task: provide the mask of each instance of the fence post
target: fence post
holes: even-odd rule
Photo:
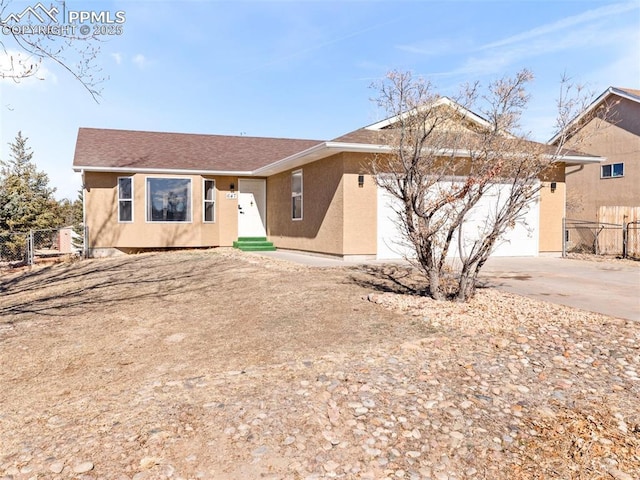
[[[83,232],[84,236],[83,241],[83,258],[89,258],[89,228],[87,225],[83,225]]]
[[[599,225],[599,229],[597,231],[595,235],[594,244],[594,251],[595,255],[599,255],[599,236],[601,232],[605,229],[605,225]]]
[[[34,263],[34,234],[33,230],[29,230],[29,236],[27,250],[27,264],[29,265],[33,265]]]
[[[626,259],[628,253],[627,249],[628,235],[628,226],[629,224],[625,221],[623,221],[622,236],[622,258]]]
[[[566,221],[566,217],[563,217],[562,220],[562,258],[566,258],[566,248],[567,238]]]

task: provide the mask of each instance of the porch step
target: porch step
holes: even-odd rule
[[[239,237],[238,240],[233,242],[233,247],[241,250],[242,251],[275,251],[276,249],[272,242],[267,241],[267,237]]]

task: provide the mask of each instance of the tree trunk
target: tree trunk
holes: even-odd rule
[[[434,300],[441,301],[446,299],[441,287],[441,278],[440,273],[437,269],[432,267],[428,272],[429,288],[429,294]]]
[[[469,270],[464,270],[461,272],[458,284],[458,292],[456,293],[455,300],[457,302],[467,302],[474,296],[478,273],[478,269],[474,268],[470,268]]]

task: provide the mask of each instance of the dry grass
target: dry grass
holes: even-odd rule
[[[102,438],[120,449],[127,438],[142,438],[159,425],[188,425],[195,430],[180,433],[182,440],[206,456],[211,448],[198,435],[200,431],[214,432],[219,425],[208,423],[206,408],[192,404],[202,377],[212,382],[198,391],[214,404],[233,401],[242,406],[243,398],[216,398],[216,377],[226,389],[228,372],[261,371],[238,380],[238,387],[270,398],[289,399],[291,391],[271,392],[270,387],[295,390],[298,384],[279,375],[279,366],[310,359],[339,358],[346,373],[365,350],[372,359],[409,343],[417,362],[451,361],[466,372],[476,363],[496,367],[519,358],[519,342],[530,342],[537,355],[574,355],[578,343],[612,351],[626,349],[625,358],[640,365],[638,324],[482,288],[470,304],[439,303],[417,294],[422,281],[411,271],[397,267],[311,269],[228,250],[148,254],[43,266],[2,275],[0,282],[0,404],[0,436],[3,440],[0,467],[18,462],[27,443],[44,451],[61,442],[56,455],[74,455],[73,448],[116,469],[140,462],[140,458],[109,457],[109,450],[96,441],[97,432],[105,432]],[[640,479],[640,410],[637,402],[638,386],[613,392],[610,376],[594,364],[588,386],[595,393],[530,412],[521,418],[526,435],[507,450],[502,468],[487,479]],[[455,390],[458,370],[444,369],[440,381]],[[177,380],[186,387],[181,397],[168,393]],[[532,391],[526,401],[531,405],[542,405],[549,397],[537,398]],[[66,443],[56,440],[56,427],[69,438]],[[532,364],[552,363],[550,358],[532,358]],[[501,428],[502,417],[489,419],[492,427]],[[234,412],[219,411],[217,421],[223,420]],[[125,440],[111,441],[120,429]],[[226,459],[221,458],[208,459],[216,466]],[[592,401],[595,394],[601,394],[599,404]],[[136,454],[149,446],[138,444]],[[228,445],[230,453],[241,447]]]

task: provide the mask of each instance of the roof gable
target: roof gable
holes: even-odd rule
[[[444,131],[460,132],[471,137],[475,134],[492,130],[493,126],[489,121],[465,107],[447,97],[441,97],[432,104],[417,108],[432,109],[444,109],[449,110],[439,127]],[[370,144],[390,143],[393,135],[398,131],[396,127],[403,119],[413,115],[416,109],[379,121],[336,138],[333,142],[344,142]],[[500,132],[507,138],[514,138],[512,134],[505,132]]]
[[[621,88],[611,86],[599,96],[583,111],[579,114],[564,129],[570,131],[575,129],[574,133],[578,130],[577,126],[586,118],[602,105],[609,101],[610,98],[616,96],[640,104],[640,90],[625,88]],[[560,138],[564,132],[564,130],[555,134],[548,142],[550,144],[555,144]]]
[[[439,97],[433,104],[424,108],[447,108],[455,111],[456,114],[462,119],[472,124],[477,128],[484,129],[491,128],[492,126],[487,120],[463,106],[447,97]],[[400,120],[412,114],[413,110],[383,120],[365,127],[366,130],[379,130],[391,127]]]

